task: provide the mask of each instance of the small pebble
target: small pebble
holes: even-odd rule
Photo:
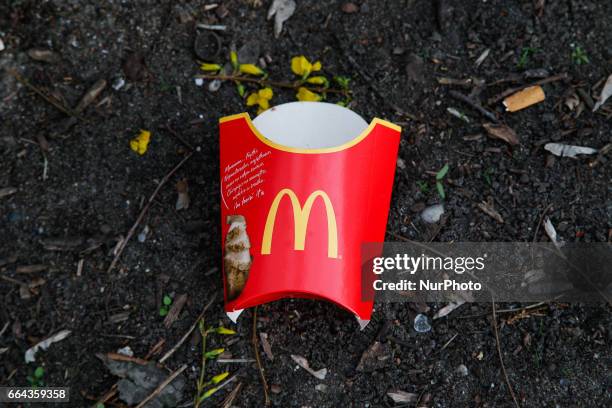
[[[201,78],[195,78],[195,85],[199,87],[203,86],[204,82],[205,81]]]
[[[4,43],[2,39],[0,39],[0,51],[2,51],[6,48],[5,47]]]
[[[349,14],[357,13],[359,11],[359,7],[355,4],[351,2],[345,2],[341,7],[341,9],[344,13]]]
[[[418,314],[415,318],[414,323],[414,328],[417,332],[421,333],[425,333],[430,331],[431,330],[431,326],[426,315],[422,314]]]
[[[318,392],[323,392],[323,393],[327,391],[327,386],[324,384],[318,384],[315,386],[315,390],[320,391]]]
[[[138,234],[138,241],[142,243],[144,243],[145,242],[150,229],[149,228],[146,224],[142,231]]]
[[[125,84],[125,79],[121,77],[119,77],[115,79],[112,85],[112,88],[117,91],[118,90],[122,88]]]
[[[211,92],[215,92],[219,90],[221,86],[221,81],[217,79],[211,81],[208,86],[208,90]]]
[[[469,372],[467,367],[463,364],[462,364],[458,366],[456,370],[457,373],[462,376],[467,376]]]

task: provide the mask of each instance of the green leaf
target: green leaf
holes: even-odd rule
[[[443,168],[436,174],[436,180],[439,181],[443,179],[445,177],[449,170],[449,165],[447,164],[445,164]]]
[[[438,181],[437,183],[436,181],[436,187],[439,195],[441,199],[445,200],[445,192],[444,187],[442,183]]]
[[[216,358],[216,357],[224,352],[224,348],[219,348],[206,352],[204,355],[205,358],[210,359]]]
[[[215,332],[219,334],[229,335],[233,335],[237,333],[233,330],[220,326],[215,329]]]
[[[201,401],[208,398],[213,395],[217,390],[218,392],[218,387],[213,387],[207,391],[200,397],[200,401]]]
[[[160,307],[159,314],[161,317],[165,317],[168,313],[169,311],[167,307],[162,307],[161,309]]]
[[[243,97],[245,93],[245,89],[244,85],[238,82],[236,85],[236,88],[238,93],[240,97]]]
[[[172,298],[170,296],[166,295],[163,298],[163,304],[167,306],[171,305],[172,303]]]
[[[34,377],[38,379],[42,378],[44,374],[44,368],[40,366],[36,368],[34,372]]]
[[[344,76],[335,76],[333,79],[340,87],[344,89],[348,89],[351,78]]]

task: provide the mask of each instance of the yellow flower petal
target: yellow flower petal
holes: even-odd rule
[[[212,63],[202,63],[200,67],[203,71],[217,71],[221,69],[222,68],[221,65]]]
[[[135,138],[130,141],[130,148],[134,151],[138,153],[139,155],[143,155],[147,150],[151,135],[150,131],[145,130],[141,130],[139,135]]]
[[[240,64],[239,69],[240,72],[245,74],[256,75],[263,75],[264,71],[260,68],[253,64]]]
[[[311,71],[312,66],[308,60],[303,55],[301,56],[293,57],[291,61],[291,68],[294,74],[300,76],[308,75]]]
[[[248,106],[252,106],[258,104],[259,100],[259,96],[256,92],[252,93],[247,97],[246,105]]]
[[[269,100],[264,98],[259,98],[258,104],[259,106],[262,110],[266,110],[269,109]]]
[[[229,374],[229,372],[225,372],[220,374],[219,374],[212,377],[211,381],[213,384],[217,384],[227,377]]]
[[[322,65],[320,61],[316,61],[312,66],[311,71],[313,72],[320,71],[322,69]]]
[[[232,66],[236,68],[238,65],[238,57],[236,52],[235,51],[231,51],[230,54],[230,59]]]
[[[322,96],[318,94],[311,91],[304,87],[299,87],[297,95],[296,93],[296,98],[300,101],[312,101],[317,102],[321,100]]]
[[[313,76],[315,77],[311,77],[306,80],[307,83],[318,85],[324,85],[328,84],[328,81],[326,77],[322,76]]]
[[[258,95],[259,97],[264,99],[269,100],[273,97],[273,91],[271,88],[267,87],[268,88],[264,88],[258,91]]]

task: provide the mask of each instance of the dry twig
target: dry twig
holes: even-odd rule
[[[188,367],[185,363],[178,369],[174,372],[165,380],[148,396],[138,404],[135,408],[141,408],[145,406],[148,402],[154,398],[169,384]]]
[[[178,169],[192,156],[193,152],[189,152],[160,182],[141,211],[137,219],[128,232],[125,239],[123,239],[116,249],[114,257],[107,271],[108,274],[113,270],[128,242],[134,234],[155,198],[161,189]]]
[[[264,393],[265,401],[265,405],[269,406],[271,402],[269,396],[268,390],[268,386],[264,371],[261,361],[259,350],[259,345],[257,335],[256,325],[257,321],[257,305],[253,312],[253,318],[252,341],[257,364],[262,382]]]
[[[492,299],[492,312],[494,332],[496,340],[497,349],[501,366],[505,379],[506,384],[516,407],[520,408],[507,374],[503,358],[499,336],[496,311],[494,299]]]
[[[189,329],[172,349],[170,349],[161,359],[160,357],[159,363],[163,363],[182,345],[197,326],[199,321],[204,315],[207,310],[212,304],[216,297],[214,293],[209,301],[204,307],[202,311],[198,317],[197,317],[192,325]]]

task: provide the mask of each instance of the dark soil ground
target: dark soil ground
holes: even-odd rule
[[[221,48],[214,60],[226,62],[229,46],[249,44],[272,59],[267,68],[273,77],[290,79],[289,58],[302,54],[322,61],[326,73],[352,76],[353,108],[367,119],[378,116],[404,125],[388,231],[414,240],[509,241],[547,240],[539,221],[546,212],[565,241],[608,242],[612,225],[610,156],[577,160],[549,156],[542,144],[551,141],[600,148],[611,142],[610,109],[592,114],[588,97],[597,97],[605,79],[612,71],[612,1],[442,1],[439,9],[430,1],[355,1],[359,11],[349,14],[336,1],[301,1],[279,40],[266,16],[269,0],[258,8],[237,0],[219,0],[229,13],[203,10],[208,1],[136,1],[130,2],[3,0],[0,5],[1,68],[17,70],[35,86],[73,108],[93,83],[103,78],[110,83],[82,115],[86,120],[67,127],[67,116],[3,71],[0,75],[0,188],[17,187],[16,193],[0,198],[0,385],[24,386],[37,366],[43,366],[45,384],[72,387],[71,407],[90,406],[117,381],[95,356],[129,345],[140,358],[164,338],[163,354],[186,332],[213,293],[221,299],[217,118],[246,109],[233,86],[226,84],[216,94],[195,85],[193,76],[199,73],[193,48],[197,23],[228,25],[220,34]],[[447,317],[434,321],[430,333],[415,333],[412,319],[424,306],[411,304],[377,304],[371,324],[361,332],[350,314],[328,303],[289,299],[258,308],[258,331],[267,333],[275,359],[262,356],[268,383],[273,384],[272,405],[282,407],[393,407],[387,392],[397,389],[418,394],[422,407],[513,407],[498,357],[489,304],[464,305]],[[612,323],[609,306],[550,304],[515,319],[517,313],[499,313],[499,333],[507,374],[521,407],[610,407],[612,394],[611,359]],[[484,82],[477,95],[483,103],[508,88],[538,80],[522,78],[526,70],[545,69],[544,77],[567,73],[567,79],[545,84],[546,101],[515,114],[505,113],[500,103],[488,106],[521,137],[517,147],[486,137],[479,112],[449,96],[450,88],[468,94],[475,88],[438,84],[440,76]],[[256,363],[209,364],[209,373],[238,372],[239,380],[215,394],[206,405],[217,406],[236,383],[243,383],[234,407],[262,407],[263,394]],[[187,154],[185,146],[166,126],[198,150],[162,188],[135,235],[146,225],[151,229],[144,243],[133,236],[114,271],[107,273],[118,239],[124,237],[158,183]],[[422,207],[439,201],[431,176],[448,162],[444,219],[432,232],[418,224],[417,215]],[[199,336],[192,336],[165,364],[170,371],[188,363],[185,402],[191,401],[198,371]],[[238,336],[210,339],[213,347],[229,340],[232,358],[253,358],[250,311],[245,313],[237,326]],[[158,311],[164,294],[175,298],[184,293],[189,298],[177,321],[167,329]],[[387,356],[373,372],[356,371],[360,356],[380,336]],[[68,338],[39,353],[35,364],[24,364],[24,353],[32,344],[63,329],[72,330]],[[148,153],[140,157],[129,149],[129,141],[143,128],[153,131]],[[327,378],[321,382],[295,365],[290,354],[305,356],[314,369],[328,368]],[[188,210],[175,211],[177,180],[188,180],[191,205]],[[218,299],[206,314],[207,322],[231,326]],[[59,58],[53,63],[32,60],[26,52],[34,47],[52,50]],[[499,224],[475,205],[489,198],[506,222]],[[24,299],[16,280],[28,283],[45,280]],[[64,251],[48,250],[42,245],[60,237],[67,246]],[[579,107],[570,112],[565,101],[580,88]],[[18,274],[17,267],[45,264],[43,271]],[[588,63],[578,64],[571,55],[578,46],[588,57]],[[271,103],[294,100],[293,92],[279,92]],[[448,106],[469,117],[469,124],[448,114]],[[488,48],[491,53],[478,68],[474,61]],[[110,86],[121,77],[127,82],[120,90]],[[442,305],[430,305],[429,317]],[[463,363],[468,375],[456,372]]]

